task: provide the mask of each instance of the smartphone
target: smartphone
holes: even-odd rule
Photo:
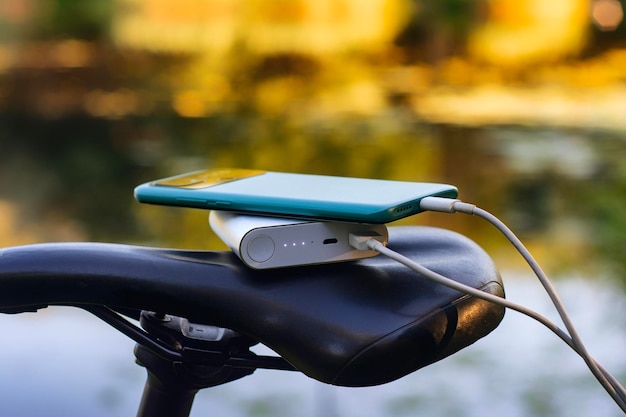
[[[136,200],[143,203],[215,210],[225,210],[257,215],[380,224],[394,221],[420,212],[420,200],[428,196],[455,198],[459,191],[452,185],[432,183],[396,181],[276,172],[245,169],[215,169],[193,172],[149,182],[136,187],[134,193]]]

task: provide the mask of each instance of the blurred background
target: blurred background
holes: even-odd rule
[[[626,226],[626,31],[623,0],[439,0],[84,0],[0,0],[0,246],[52,241],[102,241],[201,249],[224,249],[208,228],[206,211],[139,205],[131,194],[138,183],[195,169],[230,167],[418,181],[447,182],[458,186],[461,198],[497,214],[518,233],[545,268],[574,299],[570,308],[579,314],[588,336],[615,366],[622,382],[626,373],[625,342]],[[311,383],[299,375],[302,392],[286,395],[297,383],[253,381],[228,385],[232,415],[344,415],[445,415],[453,409],[456,415],[584,415],[621,415],[573,358],[560,366],[556,363],[565,348],[536,327],[524,332],[511,313],[500,328],[479,345],[486,347],[412,375],[407,383],[366,394],[379,405],[362,407],[359,391],[311,388]],[[524,304],[533,304],[537,295],[525,286],[531,278],[508,244],[484,222],[467,216],[421,214],[397,223],[446,227],[471,237],[492,254],[504,275],[510,298],[518,290]],[[71,329],[83,322],[72,315],[44,312],[30,318],[0,316],[0,325],[24,338],[22,344],[36,344],[27,326],[42,326],[47,317],[53,327]],[[488,392],[500,389],[501,405],[473,410],[463,407],[471,401],[447,385],[460,362],[471,386],[477,377],[484,385],[476,396],[490,403]],[[88,407],[102,409],[103,415],[121,415],[123,376],[103,370],[108,385]],[[536,363],[511,370],[512,357],[488,350],[512,344],[525,356],[541,351]],[[117,340],[100,344],[107,353],[121,346],[130,372],[144,372],[132,364],[132,346]],[[1,377],[0,385],[35,390],[36,384],[19,375]],[[2,401],[15,416],[25,405],[3,389]],[[70,340],[75,347],[94,324],[89,320]],[[563,387],[573,368],[583,382]],[[250,384],[248,400],[233,401]],[[31,362],[40,355],[19,350]],[[428,391],[427,381],[441,381]],[[131,411],[139,398],[128,399]],[[266,392],[253,396],[260,384]],[[40,390],[54,389],[43,381]],[[571,398],[579,403],[568,409]]]

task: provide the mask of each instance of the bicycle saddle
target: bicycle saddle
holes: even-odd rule
[[[12,313],[35,310],[50,305],[104,305],[116,308],[154,311],[184,317],[193,322],[228,328],[245,335],[269,347],[303,373],[322,382],[346,386],[370,386],[392,381],[458,351],[491,332],[503,318],[504,308],[431,282],[405,267],[383,256],[352,262],[263,271],[247,269],[232,252],[171,250],[115,244],[91,243],[52,243],[11,247],[0,250],[0,312]],[[489,256],[472,241],[454,232],[428,227],[391,227],[389,231],[389,247],[441,274],[492,294],[504,296],[502,282]]]

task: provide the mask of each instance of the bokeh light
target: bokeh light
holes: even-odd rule
[[[623,5],[617,0],[594,0],[592,4],[592,10],[591,14],[594,24],[602,31],[614,31],[621,23],[624,16]]]

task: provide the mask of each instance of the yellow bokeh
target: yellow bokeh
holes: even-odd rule
[[[551,1],[533,0],[512,1],[508,0],[488,0],[488,20],[471,35],[468,41],[471,56],[498,65],[521,65],[545,61],[554,61],[578,53],[585,44],[589,20],[589,4],[587,0],[555,0]]]
[[[192,52],[205,51],[209,53],[221,53],[230,48],[235,39],[238,20],[239,0],[115,0],[115,15],[112,26],[112,36],[120,46],[166,52]]]
[[[404,0],[289,0],[271,2],[256,0],[249,2],[250,8],[245,18],[246,24],[246,43],[252,51],[260,53],[270,53],[280,51],[303,51],[313,53],[337,52],[357,48],[361,50],[374,50],[388,43],[402,26],[408,5]]]
[[[197,91],[183,91],[175,94],[172,101],[173,109],[181,116],[190,118],[206,116],[208,109],[207,104],[202,94]]]
[[[241,45],[253,53],[272,53],[290,51],[300,51],[312,53],[338,52],[357,48],[361,50],[379,49],[393,37],[406,21],[409,4],[407,0],[283,0],[270,2],[259,0],[182,0],[174,2],[170,0],[116,0],[113,37],[121,46],[160,51],[169,51],[220,54]]]

